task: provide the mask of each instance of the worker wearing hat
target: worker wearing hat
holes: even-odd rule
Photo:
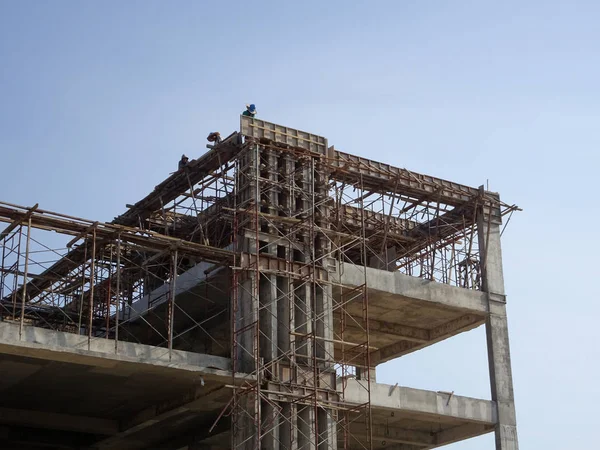
[[[221,136],[219,132],[212,132],[208,135],[207,140],[210,142],[215,142],[213,143],[218,144],[222,142]]]
[[[253,117],[255,116],[257,112],[256,108],[254,104],[247,104],[246,106],[246,110],[241,114],[245,116]]]
[[[179,160],[178,169],[180,170],[184,168],[188,163],[189,159],[185,154],[183,154],[180,161]]]

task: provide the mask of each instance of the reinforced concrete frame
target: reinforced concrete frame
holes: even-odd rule
[[[485,318],[493,402],[497,407],[496,449],[518,449],[500,245],[502,217],[519,209],[501,202],[497,194],[419,174],[337,151],[323,137],[243,116],[239,130],[157,186],[154,191],[109,223],[96,222],[30,207],[0,203],[0,221],[9,224],[1,233],[0,320],[17,325],[20,340],[31,326],[86,336],[88,351],[99,338],[112,342],[117,353],[120,343],[141,343],[166,348],[169,361],[177,351],[193,351],[231,358],[231,396],[209,427],[211,432],[229,423],[231,449],[337,449],[412,448],[411,439],[380,440],[380,427],[374,423],[371,396],[377,364],[481,323]],[[468,314],[434,328],[395,325],[369,312],[382,306],[369,300],[373,287],[369,280],[372,272],[394,273],[484,294],[486,309],[481,316]],[[430,448],[439,442],[423,438],[417,448]],[[353,274],[352,286],[344,281],[345,274]],[[42,241],[51,234],[49,245]]]

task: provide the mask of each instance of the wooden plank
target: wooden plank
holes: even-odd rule
[[[37,210],[39,205],[36,203],[33,207],[32,206],[24,217],[17,218],[13,220],[13,222],[8,225],[0,234],[0,241],[4,240],[7,236],[23,222],[28,220],[32,213]]]

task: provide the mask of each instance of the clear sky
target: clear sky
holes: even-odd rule
[[[205,136],[214,129],[226,134],[236,129],[245,102],[256,103],[261,118],[326,136],[338,149],[474,186],[487,183],[507,201],[524,207],[505,231],[503,245],[516,402],[521,447],[551,450],[596,447],[589,441],[598,423],[600,396],[599,305],[597,260],[600,249],[592,225],[598,220],[597,177],[600,141],[600,2],[590,1],[319,1],[210,1],[45,2],[0,0],[0,199],[97,220],[111,220],[175,170],[182,152],[195,159],[205,151]],[[378,373],[378,381],[490,398],[483,327],[382,366]],[[492,434],[448,447],[454,450],[493,449]]]

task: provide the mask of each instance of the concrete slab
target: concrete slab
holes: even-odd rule
[[[443,284],[405,275],[400,273],[367,268],[367,280],[369,303],[369,314],[370,344],[376,351],[370,356],[373,364],[379,364],[420,349],[484,324],[487,311],[487,300],[484,293]],[[203,271],[197,266],[186,273],[185,282],[177,283],[176,329],[184,330],[195,325],[187,317],[203,318],[208,312],[219,319],[203,325],[208,331],[197,329],[201,339],[195,339],[195,335],[185,335],[183,339],[175,339],[174,348],[229,356],[229,319],[225,313],[231,281],[230,271],[224,270],[212,275],[210,283],[205,284],[202,278]],[[150,339],[150,344],[158,344],[162,337],[153,330],[163,328],[167,312],[164,293],[168,290],[166,285],[153,292],[154,299],[152,314],[145,314],[145,320],[129,321],[128,332],[141,338]],[[333,316],[334,340],[352,343],[363,343],[366,339],[362,318],[362,307],[361,296],[349,303],[346,309],[348,316],[342,333],[340,310]],[[332,289],[334,299],[339,302],[356,287],[364,283],[363,268],[345,263],[340,269],[337,281],[344,287],[337,286]],[[334,345],[336,359],[342,360],[342,349],[339,342]],[[147,307],[146,303],[133,304],[140,311]],[[199,344],[188,345],[188,341],[198,341]],[[216,341],[208,336],[219,336]],[[180,307],[186,314],[179,312]]]
[[[485,293],[456,287],[405,275],[401,273],[367,268],[366,278],[369,312],[369,337],[370,345],[375,348],[371,355],[371,361],[375,364],[379,364],[428,346],[457,334],[474,328],[484,324],[487,313],[487,299]],[[365,325],[362,319],[363,297],[355,294],[355,299],[345,308],[348,315],[343,333],[338,314],[336,322],[336,339],[347,342],[360,343],[366,340]],[[343,287],[334,289],[334,296],[338,302],[352,296],[352,290],[365,284],[364,268],[345,263],[339,270],[337,280]],[[341,358],[341,347],[338,343],[335,353]]]
[[[497,420],[495,403],[491,401],[467,397],[445,393],[379,383],[371,383],[371,407],[378,410],[404,411],[437,416],[443,416],[460,420],[490,424],[495,424]],[[352,403],[361,403],[365,401],[367,392],[364,381],[350,379],[346,388],[346,400]]]
[[[232,381],[227,359],[178,351],[174,351],[170,362],[167,349],[122,342],[115,354],[114,341],[93,338],[88,351],[87,337],[30,327],[25,327],[20,341],[18,324],[0,323],[0,364],[3,374],[0,390],[0,409],[12,412],[0,422],[15,425],[43,427],[66,432],[88,433],[91,440],[88,445],[100,449],[146,448],[168,435],[186,435],[194,430],[212,423],[231,397],[231,391],[225,386]],[[391,445],[413,445],[417,448],[431,448],[492,430],[496,420],[496,410],[494,402],[415,389],[373,383],[371,389],[374,448],[387,448]],[[344,400],[357,406],[367,401],[364,381],[347,380]],[[212,437],[205,443],[229,443],[229,435],[226,431]],[[366,439],[363,426],[354,426],[349,432],[358,439]],[[106,438],[97,440],[102,433]]]
[[[0,427],[5,423],[15,433],[21,429],[34,429],[29,434],[33,441],[26,445],[48,445],[48,438],[56,439],[56,449],[73,442],[86,448],[92,446],[105,449],[152,448],[153,443],[164,439],[165,433],[184,434],[207,421],[213,421],[232,396],[231,388],[225,387],[233,382],[229,359],[181,351],[173,351],[170,360],[168,349],[120,341],[115,351],[115,342],[107,339],[92,339],[88,347],[87,337],[72,334],[26,326],[19,338],[19,325],[5,322],[0,324]],[[244,382],[243,375],[235,381]]]
[[[92,338],[89,342],[87,337],[69,333],[28,326],[23,326],[23,333],[19,337],[19,325],[2,321],[0,325],[0,353],[81,364],[109,368],[121,363],[127,363],[170,368],[200,373],[207,376],[224,377],[231,376],[229,371],[231,364],[229,359],[222,357],[175,350],[171,352],[165,348],[121,341],[116,346],[114,340],[102,338]],[[139,370],[149,370],[145,367]]]
[[[371,383],[370,391],[372,420],[373,425],[372,429],[374,448],[387,448],[391,444],[415,445],[420,448],[433,448],[481,434],[493,431],[497,421],[496,404],[491,401],[460,396],[451,394],[376,383]],[[368,392],[364,381],[349,379],[345,388],[345,401],[351,404],[361,405],[368,401]],[[366,441],[365,428],[362,424],[354,428],[352,435],[356,435]]]
[[[455,309],[460,309],[467,313],[485,313],[487,309],[487,299],[484,292],[461,288],[403,274],[399,272],[391,272],[367,267],[367,285],[374,293],[387,294],[391,298],[400,297],[427,302],[432,306],[445,306]],[[341,284],[348,286],[359,286],[365,283],[363,268],[350,264],[344,264],[339,271],[338,280]]]

